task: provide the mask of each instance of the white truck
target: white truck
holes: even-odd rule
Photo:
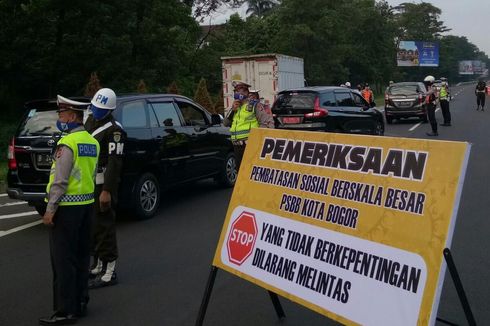
[[[233,102],[233,90],[232,81],[237,80],[243,81],[251,85],[251,89],[259,89],[264,104],[272,106],[276,98],[278,92],[290,88],[303,87],[305,82],[304,77],[304,63],[302,58],[295,57],[271,53],[273,54],[261,54],[242,56],[222,57],[223,92],[225,112],[229,110]]]

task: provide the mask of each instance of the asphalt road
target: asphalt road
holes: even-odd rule
[[[120,259],[117,267],[120,283],[116,286],[92,291],[88,316],[78,323],[82,325],[194,325],[232,189],[220,189],[210,180],[164,193],[164,200],[158,215],[150,220],[139,222],[127,217],[122,218],[118,225]],[[486,112],[477,112],[473,91],[474,85],[451,87],[455,99],[450,103],[453,127],[439,127],[440,140],[469,141],[472,146],[452,247],[453,255],[478,325],[490,325],[490,255],[488,251],[490,247],[490,217],[489,169],[490,145],[490,104]],[[32,208],[21,202],[14,202],[1,194],[0,202],[0,326],[37,325],[37,318],[51,314],[51,276],[47,231]],[[287,317],[283,322],[278,321],[266,290],[219,270],[204,324],[216,326],[223,325],[338,325],[334,322],[285,299],[281,300]],[[456,324],[466,325],[464,314],[451,279],[447,273],[437,315]],[[419,124],[417,120],[407,120],[387,126],[386,135],[396,137],[430,138],[424,134],[431,128],[428,124]],[[436,117],[442,122],[440,110]]]

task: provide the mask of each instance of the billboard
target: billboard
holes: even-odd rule
[[[251,133],[212,264],[346,325],[434,325],[445,272],[443,248],[450,247],[470,148],[468,143],[447,141],[321,133],[255,128]]]
[[[479,60],[461,60],[463,61],[459,61],[459,74],[462,75],[478,75],[483,74],[486,70],[486,64],[483,62]]]
[[[438,43],[434,42],[416,41],[400,41],[398,46],[397,53],[397,66],[414,67],[439,67],[439,47]]]

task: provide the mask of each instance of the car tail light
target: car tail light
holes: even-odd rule
[[[8,149],[8,156],[7,154],[8,160],[8,168],[11,170],[16,170],[17,168],[17,162],[15,156],[15,142],[14,138],[12,138],[9,144]]]
[[[419,94],[418,98],[419,104],[423,104],[424,100],[424,98],[422,94]]]
[[[319,97],[317,97],[315,98],[314,107],[314,112],[305,114],[304,116],[309,118],[313,117],[317,118],[318,117],[323,117],[328,115],[328,110],[324,108],[320,107],[320,104]]]
[[[389,102],[389,96],[386,92],[385,95],[385,99],[384,97],[385,101],[385,104],[388,104]]]

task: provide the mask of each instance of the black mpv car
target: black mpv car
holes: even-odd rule
[[[325,86],[316,86],[285,90],[280,92],[272,108],[276,128],[282,129],[333,132],[378,135],[383,135],[385,128],[383,114],[375,108],[371,108],[358,91],[343,87]]]
[[[149,218],[155,214],[161,200],[161,191],[181,183],[208,178],[214,178],[223,186],[233,186],[237,176],[236,164],[228,128],[223,127],[219,115],[211,114],[191,100],[183,96],[167,94],[128,95],[118,96],[117,107],[114,113],[115,118],[123,125],[127,135],[124,164],[119,191],[119,208],[132,208],[139,218]],[[9,197],[27,201],[41,211],[51,165],[51,153],[60,135],[56,126],[57,114],[56,100],[39,100],[25,103],[26,112],[16,132],[9,145],[9,171],[7,177]],[[89,102],[88,98],[72,98],[76,100]]]

